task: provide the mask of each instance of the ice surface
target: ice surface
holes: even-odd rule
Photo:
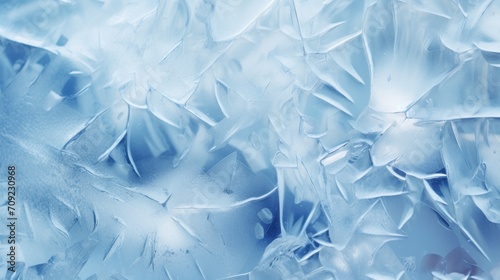
[[[500,279],[500,75],[499,0],[384,0],[362,1],[340,0],[165,0],[94,1],[50,0],[5,0],[0,3],[0,134],[2,217],[7,222],[7,166],[16,165],[16,272],[8,271],[8,227],[2,227],[0,277],[7,279],[456,279]]]

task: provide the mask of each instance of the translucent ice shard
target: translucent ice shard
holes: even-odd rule
[[[446,120],[463,118],[486,117],[494,117],[498,116],[498,79],[496,75],[498,68],[487,65],[486,61],[477,53],[472,53],[470,58],[466,58],[458,71],[445,81],[432,89],[410,109],[406,112],[409,117],[416,118],[438,120]],[[478,83],[469,83],[468,79],[474,76]],[[451,91],[457,92],[452,97],[448,93]]]
[[[457,65],[454,54],[439,43],[439,31],[442,27],[440,16],[413,10],[410,3],[386,1],[388,2],[378,1],[376,5],[371,6],[368,12],[365,39],[368,46],[372,77],[370,107],[376,110],[386,112],[398,112],[405,111],[435,85],[444,80]],[[424,25],[418,25],[410,24],[414,17],[424,19]]]
[[[399,125],[395,124],[384,133],[373,145],[371,152],[372,158],[375,166],[387,165],[389,163],[394,161],[394,166],[407,173],[424,173],[431,174],[443,168],[439,152],[441,147],[440,134],[440,128],[439,124],[429,123],[420,123],[417,121],[408,119]],[[407,143],[404,145],[399,145],[399,143]]]
[[[474,37],[475,44],[479,49],[490,52],[496,53],[500,53],[500,47],[499,43],[500,39],[499,34],[494,32],[489,27],[495,24],[497,19],[495,15],[500,11],[500,3],[497,1],[483,1],[482,5],[477,5],[479,6],[477,9],[482,12],[474,27]]]

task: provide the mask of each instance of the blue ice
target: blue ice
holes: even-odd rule
[[[8,264],[8,227],[2,227],[0,275],[7,279],[349,279],[500,279],[500,120],[500,44],[499,27],[500,0],[453,0],[431,1],[407,0],[140,0],[116,1],[102,0],[5,0],[0,3],[0,175],[2,202],[0,220],[8,222],[7,166],[16,166],[16,271]]]

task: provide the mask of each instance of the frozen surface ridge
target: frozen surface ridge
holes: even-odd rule
[[[7,166],[16,165],[17,195],[16,272],[8,271],[8,227],[1,226],[0,278],[36,280],[157,279],[381,279],[500,279],[500,0],[126,0],[0,0],[0,185],[2,222],[7,220]]]

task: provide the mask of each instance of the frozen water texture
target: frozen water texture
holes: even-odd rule
[[[500,32],[500,0],[451,0],[431,1],[409,0],[140,0],[119,1],[97,0],[6,0],[0,2],[0,141],[2,198],[6,198],[6,165],[17,165],[17,272],[8,272],[5,252],[7,228],[2,226],[0,277],[13,279],[500,279]],[[7,201],[0,208],[1,218],[6,221]]]

